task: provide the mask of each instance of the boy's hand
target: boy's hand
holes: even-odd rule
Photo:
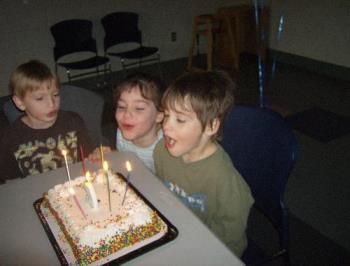
[[[89,161],[93,162],[94,163],[100,162],[101,160],[101,152],[99,147],[95,149],[88,157]],[[106,146],[102,146],[102,150],[104,154],[111,152],[111,148]]]

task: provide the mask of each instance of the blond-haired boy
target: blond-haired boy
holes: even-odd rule
[[[60,111],[60,92],[59,81],[45,64],[37,60],[32,60],[18,66],[11,76],[9,85],[13,101],[18,109],[25,113],[20,117],[7,128],[0,143],[0,161],[2,162],[0,168],[0,175],[4,178],[9,179],[31,175],[46,172],[57,168],[63,166],[64,161],[62,155],[62,149],[68,151],[68,158],[69,162],[75,162],[79,160],[79,145],[83,145],[88,153],[91,149],[91,145],[84,122],[78,114],[72,112]]]

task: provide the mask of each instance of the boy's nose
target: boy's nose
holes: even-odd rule
[[[126,109],[124,114],[125,118],[132,118],[133,116],[133,114],[131,110],[130,109]]]
[[[170,130],[171,128],[171,124],[168,119],[164,119],[163,122],[162,126],[163,128],[164,133],[165,132]]]
[[[57,99],[56,101],[55,97],[49,97],[48,102],[49,107],[53,107],[56,105]]]
[[[51,97],[49,97],[48,101],[48,105],[51,107],[55,106],[55,99]]]

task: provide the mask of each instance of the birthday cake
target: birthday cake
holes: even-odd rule
[[[44,194],[44,203],[50,211],[66,238],[78,263],[82,265],[87,265],[95,262],[103,258],[113,255],[113,258],[117,258],[155,241],[159,239],[167,233],[167,225],[156,212],[149,206],[144,201],[131,187],[127,186],[125,180],[118,175],[109,171],[108,175],[103,171],[93,173],[87,182],[86,177],[79,177],[65,183],[57,185]]]

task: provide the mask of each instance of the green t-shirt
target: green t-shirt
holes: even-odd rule
[[[172,157],[164,147],[164,140],[161,140],[156,147],[154,152],[154,156],[156,175],[162,179],[171,191],[177,194],[180,199],[232,250],[237,256],[241,256],[247,244],[246,232],[247,219],[252,205],[254,201],[248,186],[231,162],[230,158],[219,144],[216,152],[208,157],[196,162],[190,163],[184,163],[181,157]]]

